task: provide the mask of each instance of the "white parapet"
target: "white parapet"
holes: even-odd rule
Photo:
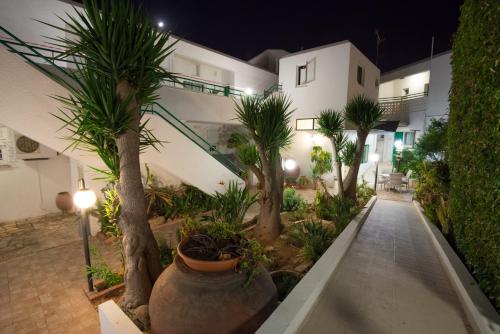
[[[98,306],[99,320],[100,322],[101,334],[142,334],[142,332],[130,319],[112,299],[103,303]]]

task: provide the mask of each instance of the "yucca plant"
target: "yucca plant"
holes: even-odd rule
[[[329,138],[332,144],[333,152],[333,159],[337,176],[338,192],[339,196],[343,197],[344,190],[342,176],[342,170],[341,161],[339,157],[339,153],[342,149],[342,146],[345,144],[346,138],[343,133],[344,123],[344,118],[341,112],[338,112],[332,109],[322,110],[317,121],[320,127],[317,131],[326,137]]]
[[[225,193],[216,192],[216,193],[213,197],[213,208],[210,220],[214,221],[221,221],[235,226],[237,231],[241,228],[245,215],[248,210],[258,199],[258,193],[252,195],[247,187],[239,187],[236,181],[231,181],[228,186]]]
[[[83,0],[83,11],[77,11],[63,19],[63,27],[52,26],[62,32],[65,37],[57,38],[55,44],[67,49],[66,55],[78,60],[76,71],[71,77],[77,85],[67,85],[70,97],[57,97],[67,108],[59,117],[71,134],[72,146],[92,151],[98,154],[109,169],[106,176],[116,181],[121,207],[120,226],[123,232],[123,243],[125,259],[125,270],[124,279],[126,287],[123,306],[128,310],[148,303],[152,287],[162,270],[159,249],[147,220],[143,186],[141,180],[139,153],[147,147],[156,146],[159,142],[147,128],[141,109],[158,98],[156,92],[166,78],[176,79],[161,66],[172,50],[173,43],[169,43],[170,34],[158,30],[155,24],[149,21],[142,7],[135,7],[130,0]]]
[[[352,166],[357,146],[357,145],[356,141],[346,141],[345,145],[340,153],[340,158],[343,164],[348,167]]]
[[[346,197],[348,197],[354,201],[356,201],[356,193],[357,179],[366,139],[369,133],[383,117],[383,110],[378,103],[369,99],[363,95],[358,95],[348,102],[344,109],[345,118],[355,124],[357,133],[356,149],[353,161],[345,180],[344,188]]]
[[[260,203],[260,211],[255,231],[257,238],[268,245],[280,234],[280,215],[284,185],[284,174],[280,150],[287,147],[292,143],[293,135],[293,130],[289,125],[293,111],[291,107],[291,101],[284,94],[274,94],[264,99],[257,96],[243,97],[235,108],[237,118],[248,131],[258,153],[259,158],[257,168],[260,172],[264,184],[261,190]]]

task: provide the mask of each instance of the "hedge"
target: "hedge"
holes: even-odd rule
[[[462,6],[459,28],[454,38],[452,53],[452,85],[450,95],[449,129],[448,134],[450,174],[450,212],[456,246],[481,287],[499,310],[500,304],[500,185],[500,118],[500,51],[500,0],[466,0]]]

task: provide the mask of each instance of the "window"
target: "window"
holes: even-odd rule
[[[314,58],[308,61],[307,61],[305,65],[301,65],[297,67],[297,86],[305,85],[307,83],[311,82],[315,80],[315,71],[316,59]]]
[[[413,131],[409,132],[404,132],[403,141],[403,145],[409,147],[414,147],[415,139],[415,132]]]
[[[365,72],[363,67],[359,66],[357,68],[357,81],[360,85],[364,86],[365,76]]]
[[[362,157],[361,162],[361,163],[365,163],[368,162],[369,146],[370,145],[365,145],[364,148]]]
[[[304,85],[307,81],[307,66],[305,65],[303,65],[298,67],[297,76],[297,85]]]
[[[296,119],[296,130],[313,130],[314,128],[314,120],[313,118],[309,118],[307,119]]]
[[[1,148],[0,151],[0,160],[3,160],[3,154]]]
[[[409,95],[409,88],[404,88],[403,91],[403,96]]]

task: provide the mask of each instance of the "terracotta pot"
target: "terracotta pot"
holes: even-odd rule
[[[56,197],[56,200],[55,200],[57,208],[63,212],[64,213],[66,213],[70,211],[73,207],[73,199],[70,193],[68,192],[59,192]]]
[[[181,242],[177,247],[177,253],[179,256],[188,267],[194,270],[204,272],[221,272],[230,270],[235,268],[238,263],[239,258],[230,259],[228,260],[212,261],[200,260],[194,259],[182,253],[181,248],[186,242]]]
[[[247,275],[232,270],[212,273],[192,270],[177,256],[174,261],[160,276],[154,285],[149,304],[149,310],[152,332],[156,334],[189,333],[205,334],[210,333],[222,334],[227,333],[236,333],[241,334],[254,333],[273,311],[277,304],[277,293],[276,288],[268,272],[262,267],[261,272],[249,286],[243,287]]]

